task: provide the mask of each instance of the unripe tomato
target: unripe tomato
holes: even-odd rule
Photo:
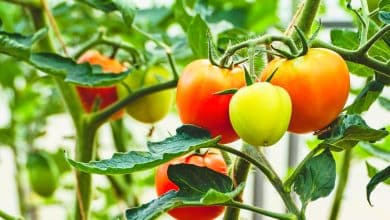
[[[45,197],[49,197],[53,194],[57,187],[60,173],[58,168],[54,160],[50,156],[47,152],[42,151],[38,151],[29,154],[27,160],[27,168],[29,176],[29,180],[32,190],[41,196]]]
[[[237,140],[238,136],[233,129],[229,117],[229,104],[232,94],[219,95],[215,93],[228,89],[235,88],[239,88],[245,85],[245,75],[242,67],[237,66],[232,69],[224,69],[213,65],[206,59],[194,61],[185,67],[177,85],[177,96],[176,98],[178,111],[181,121],[186,124],[193,124],[206,129],[210,132],[212,136],[222,135],[221,143],[228,143]]]
[[[76,86],[76,88],[78,93],[83,107],[86,112],[92,112],[96,100],[100,97],[100,104],[99,109],[103,109],[110,105],[114,103],[118,100],[117,90],[115,85],[113,86],[98,87]],[[87,62],[93,65],[97,65],[101,66],[103,71],[113,73],[119,73],[125,71],[125,67],[117,61],[109,58],[101,54],[97,51],[88,51],[79,58],[77,62],[79,63],[83,63]],[[123,114],[122,110],[113,115],[111,119],[115,119],[120,118]]]
[[[299,133],[304,133],[319,130],[330,124],[339,114],[342,110],[347,100],[350,86],[350,80],[348,68],[346,63],[341,56],[331,50],[320,48],[311,48],[306,55],[291,60],[281,59],[276,59],[270,62],[264,70],[262,74],[262,80],[265,80],[277,69],[271,81],[272,84],[277,85],[286,89],[290,96],[292,101],[292,115],[288,131]]]
[[[179,190],[178,186],[176,186],[173,182],[169,180],[167,172],[169,165],[174,164],[191,164],[202,167],[207,167],[215,171],[226,175],[227,171],[227,167],[225,162],[221,155],[217,153],[209,152],[203,155],[193,154],[183,157],[177,158],[169,162],[158,167],[156,174],[155,181],[156,190],[158,197],[171,190]],[[208,206],[206,207],[189,207],[177,208],[173,209],[168,212],[171,216],[179,220],[212,220],[219,216],[224,210],[224,206]]]
[[[137,120],[141,122],[148,123],[154,123],[162,119],[168,114],[173,102],[174,92],[171,88],[170,90],[166,90],[147,95],[134,101],[126,107],[126,112],[132,117]],[[128,96],[131,92],[141,88],[150,86],[161,83],[163,81],[169,80],[171,76],[170,72],[165,68],[161,66],[155,66],[150,68],[144,73],[140,71],[136,71],[131,73],[123,82],[129,87],[127,88],[122,85],[118,85],[119,96],[122,98]]]
[[[291,116],[291,100],[286,90],[278,86],[274,86],[269,83],[259,82],[246,87],[242,88],[235,93],[230,103],[229,112],[231,121],[234,129],[243,141],[254,146],[267,146],[275,144],[283,135],[287,130]]]

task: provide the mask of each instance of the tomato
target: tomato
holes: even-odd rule
[[[207,167],[215,171],[227,175],[227,166],[222,156],[217,153],[209,152],[203,155],[193,154],[183,157],[177,158],[158,167],[156,174],[155,181],[156,190],[158,197],[171,190],[178,190],[179,188],[174,183],[169,180],[167,173],[169,165],[174,164],[191,164],[203,167]],[[219,216],[224,210],[224,206],[208,206],[206,207],[190,207],[176,208],[169,211],[168,213],[175,218],[179,220],[211,220]]]
[[[162,119],[168,114],[173,102],[174,95],[173,90],[166,90],[158,92],[143,97],[136,100],[130,104],[126,108],[126,112],[135,119],[141,122],[148,123],[154,123]],[[138,89],[160,83],[171,78],[171,73],[165,68],[161,66],[155,66],[148,69],[145,73],[138,71],[133,72],[123,81],[128,87],[123,86],[118,86],[119,96],[122,98],[128,96],[129,92],[134,91]],[[132,91],[127,90],[129,89]]]
[[[206,59],[194,61],[185,67],[177,85],[177,99],[176,97],[178,111],[181,121],[186,124],[193,124],[208,130],[212,136],[222,135],[221,143],[228,143],[237,140],[238,136],[233,129],[229,117],[229,104],[232,94],[220,95],[214,93],[228,89],[235,88],[239,88],[245,85],[245,75],[242,67],[237,66],[232,69],[224,69],[213,65]]]
[[[45,197],[50,197],[55,191],[58,185],[59,176],[60,172],[54,160],[50,156],[47,152],[42,151],[38,151],[29,154],[27,160],[27,168],[29,176],[29,180],[31,188],[35,192],[39,195]]]
[[[292,101],[292,116],[288,131],[299,133],[304,133],[319,130],[330,124],[341,112],[347,100],[350,86],[350,80],[348,68],[346,63],[341,56],[331,50],[320,48],[311,48],[306,55],[291,60],[281,59],[276,59],[270,62],[264,70],[261,79],[265,80],[277,69],[271,81],[272,84],[277,85],[286,89],[290,96]]]
[[[81,100],[83,108],[87,112],[92,112],[96,99],[100,98],[100,104],[99,109],[103,109],[110,105],[114,103],[118,100],[118,96],[115,84],[114,86],[96,87],[76,86],[77,91]],[[101,54],[97,51],[89,51],[84,54],[78,59],[78,63],[83,63],[87,62],[93,65],[97,65],[101,66],[102,70],[106,72],[117,73],[123,72],[125,69],[125,67],[117,61],[109,58]],[[121,117],[123,115],[123,111],[120,111],[112,116],[112,119],[116,119]]]
[[[254,146],[267,146],[275,144],[283,135],[287,130],[291,116],[291,100],[286,90],[278,86],[274,86],[269,83],[259,82],[240,89],[233,97],[230,103],[229,110],[230,118],[234,129],[243,141]]]

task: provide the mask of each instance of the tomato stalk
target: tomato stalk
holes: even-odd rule
[[[344,152],[342,159],[342,166],[340,170],[340,175],[339,180],[337,184],[335,196],[332,205],[332,207],[330,215],[329,220],[337,220],[338,218],[339,211],[341,206],[342,199],[348,180],[350,165],[352,154],[352,149],[349,149]]]

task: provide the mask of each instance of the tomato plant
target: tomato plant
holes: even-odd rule
[[[95,87],[77,86],[77,91],[80,97],[83,107],[86,112],[90,112],[94,111],[94,107],[98,107],[98,109],[103,109],[112,104],[118,100],[117,88],[116,86],[100,87]],[[101,67],[103,71],[117,73],[119,73],[125,70],[125,67],[117,61],[109,58],[101,54],[97,51],[89,51],[84,54],[78,59],[78,63],[83,63],[87,62],[93,65],[97,65]],[[116,119],[121,117],[123,115],[123,111],[120,111],[111,118]]]
[[[126,112],[135,119],[141,122],[148,123],[154,123],[160,120],[165,117],[168,113],[171,107],[173,100],[174,96],[173,91],[163,91],[143,97],[130,104],[126,108]],[[160,83],[162,81],[167,80],[172,77],[170,73],[165,67],[159,66],[154,66],[149,68],[145,73],[141,71],[137,71],[131,74],[123,81],[126,84],[122,86],[118,86],[118,89],[120,97],[125,97],[131,93],[131,91]]]
[[[15,189],[8,190],[11,184],[2,184],[1,191],[0,219],[31,219],[48,218],[42,209],[52,205],[61,212],[54,218],[79,220],[102,219],[153,220],[166,213],[177,219],[222,219],[236,220],[249,217],[244,210],[275,219],[288,220],[361,218],[355,207],[343,205],[351,200],[373,219],[388,219],[382,206],[368,207],[387,198],[386,193],[378,193],[380,198],[370,199],[379,184],[389,184],[390,170],[389,128],[388,115],[389,107],[388,86],[390,82],[390,5],[388,0],[338,1],[337,10],[347,13],[334,13],[336,3],[317,0],[304,0],[296,7],[281,0],[247,1],[204,1],[200,0],[148,1],[90,0],[86,1],[9,0],[0,2],[0,142],[1,162],[2,180],[14,183]],[[253,204],[244,192],[250,192],[256,201],[273,201],[275,196],[283,207],[277,211],[270,211],[261,204]],[[356,199],[359,194],[347,189],[349,181],[359,181],[366,178],[366,182],[357,184],[360,191],[366,190],[367,201]],[[330,214],[319,216],[311,204],[329,195],[332,199],[323,201]],[[134,119],[147,124],[159,123],[147,132],[146,126],[122,116],[125,111]],[[350,176],[350,170],[366,166],[367,172],[356,172]],[[249,181],[259,172],[262,180],[255,176],[255,184]],[[296,14],[285,13],[291,5]],[[274,145],[283,138],[273,149],[259,147]],[[158,196],[147,193],[154,188]],[[314,21],[322,19],[322,25]],[[15,166],[8,167],[10,160]],[[256,184],[265,181],[270,184]]]
[[[233,97],[230,103],[229,111],[230,119],[234,129],[243,140],[244,141],[254,146],[267,146],[275,144],[283,135],[286,131],[290,121],[291,113],[291,100],[287,92],[283,88],[272,85],[268,83],[256,83],[254,84],[240,89]]]
[[[222,143],[228,143],[237,140],[238,136],[233,129],[229,117],[229,104],[232,94],[222,95],[215,94],[218,92],[228,89],[235,88],[239,88],[245,85],[244,72],[242,68],[238,66],[233,68],[232,70],[220,68],[212,64],[207,60],[195,60],[186,66],[178,82],[176,99],[179,115],[182,122],[188,124],[193,124],[204,128],[210,131],[213,136],[222,135]]]
[[[193,154],[178,158],[160,166],[157,169],[155,180],[157,194],[160,196],[167,192],[171,190],[178,190],[179,188],[173,182],[169,180],[167,172],[170,165],[177,164],[192,164],[203,167],[206,167],[223,174],[227,175],[227,167],[221,155],[217,153],[208,152],[202,155],[198,154]],[[223,213],[224,207],[222,206],[212,206],[210,207],[197,207],[177,208],[170,211],[169,210],[169,214],[175,218],[181,220],[194,220],[198,219],[211,220],[217,217]]]
[[[306,55],[290,60],[276,59],[269,64],[264,70],[262,74],[262,80],[267,79],[273,72],[274,74],[271,83],[282,87],[288,91],[292,101],[292,113],[289,131],[297,133],[303,133],[315,131],[325,128],[328,125],[340,114],[347,100],[349,92],[350,84],[349,72],[346,63],[341,56],[331,50],[320,48],[313,48],[308,51]]]

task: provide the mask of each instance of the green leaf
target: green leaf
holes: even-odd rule
[[[379,11],[379,17],[380,21],[381,21],[386,24],[390,24],[390,12],[386,11]]]
[[[390,162],[390,149],[388,150],[384,149],[384,148],[379,146],[375,144],[365,143],[361,143],[360,142],[359,147],[371,156],[384,160]]]
[[[379,99],[378,99],[381,106],[387,110],[390,111],[390,100],[384,97],[379,97]]]
[[[296,178],[294,182],[294,191],[300,196],[300,200],[305,204],[308,202],[313,201],[321,197],[325,197],[329,195],[333,189],[335,184],[336,172],[336,166],[335,161],[329,149],[326,149],[320,154],[308,160],[305,164],[303,168]]]
[[[372,192],[376,187],[378,184],[385,181],[389,178],[390,178],[390,166],[388,166],[388,167],[381,171],[380,171],[373,176],[369,182],[366,187],[366,193],[367,199],[370,205],[372,206],[370,199],[370,196]]]
[[[176,130],[177,134],[162,141],[158,142],[147,142],[149,152],[139,151],[130,151],[126,153],[116,153],[109,159],[97,161],[85,162],[78,162],[68,158],[68,162],[78,170],[89,173],[106,174],[124,174],[149,169],[169,161],[174,158],[185,154],[196,149],[215,146],[220,139],[219,137],[212,139],[208,131],[191,125],[184,125]]]
[[[331,124],[329,130],[319,135],[318,138],[324,140],[321,144],[324,147],[328,147],[332,150],[336,151],[340,151],[352,148],[360,141],[365,141],[373,143],[387,136],[389,132],[384,129],[379,129],[377,130],[369,127],[360,115],[356,114],[350,115],[342,115],[336,120]]]
[[[375,167],[366,161],[366,165],[367,171],[369,177],[372,178],[379,172],[379,169]],[[385,185],[390,185],[390,179],[385,180],[383,183],[387,184]]]
[[[173,8],[175,19],[182,27],[185,30],[187,30],[194,16],[191,11],[189,7],[187,5],[185,0],[176,0],[174,5]]]
[[[126,216],[128,220],[135,220],[142,219],[147,220],[156,218],[165,212],[176,207],[193,205],[220,205],[229,202],[243,190],[243,185],[238,186],[234,191],[233,188],[233,182],[229,177],[205,167],[200,167],[190,164],[179,164],[175,165],[170,165],[168,169],[168,175],[171,181],[173,181],[179,188],[179,192],[171,191],[152,201],[139,207],[128,209],[126,212]]]
[[[347,108],[347,113],[350,114],[359,114],[368,110],[369,108],[375,101],[383,90],[384,86],[384,84],[378,81],[369,81],[363,89],[355,99],[353,103],[349,106]]]
[[[2,31],[0,31],[0,53],[2,53],[18,58],[20,58],[24,59],[28,58],[33,44],[41,39],[46,36],[47,32],[47,28],[45,28],[38,31],[34,34],[29,36],[24,36],[17,33],[9,33]]]
[[[206,23],[200,16],[199,14],[193,18],[188,28],[187,33],[188,42],[193,52],[197,58],[207,58],[208,56],[208,46],[207,33],[210,32],[209,28]]]

